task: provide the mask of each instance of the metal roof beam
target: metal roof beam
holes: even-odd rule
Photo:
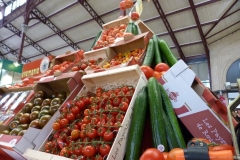
[[[6,44],[0,43],[0,47],[1,47],[6,50],[6,51],[11,53],[13,55],[18,58],[18,56],[19,54],[8,46]],[[32,62],[26,58],[22,56],[21,57],[21,61],[25,62],[26,63]]]
[[[239,0],[235,0],[230,6],[229,8],[228,6],[228,8],[222,15],[214,25],[206,32],[204,36],[206,37],[215,27],[223,18],[224,20],[224,17],[231,9],[237,2]]]
[[[184,47],[192,45],[194,45],[198,44],[203,43],[200,39],[199,41],[196,41],[187,43],[179,44],[180,47]],[[170,49],[177,48],[176,46],[170,46]]]
[[[50,28],[62,39],[75,50],[79,50],[80,48],[67,36],[54,24],[39,11],[39,10],[35,8],[32,10],[32,14],[38,19],[46,23],[43,24],[45,24]]]
[[[49,56],[51,54],[49,53],[35,42],[30,38],[27,36],[26,35],[24,40],[26,41],[26,42],[32,46],[41,53],[45,56]],[[19,30],[14,26],[10,23],[6,25],[5,28],[9,29],[11,31],[17,35],[17,36],[21,37],[21,31]]]
[[[228,36],[231,35],[236,32],[240,30],[240,28],[236,30],[218,39],[208,44],[210,45]]]
[[[207,39],[211,38],[212,37],[225,30],[239,23],[240,21],[238,21],[233,24],[217,32],[206,38]]]
[[[0,28],[1,28],[14,20],[19,17],[27,13],[28,12],[27,7],[27,3],[23,4],[22,6],[20,6],[11,12],[9,15],[5,16],[4,16],[2,20],[0,20]],[[45,1],[46,0],[28,0],[30,5],[29,10],[31,10],[41,3]]]
[[[158,0],[153,0],[153,2],[159,14],[162,19],[163,22],[171,37],[173,41],[173,42],[175,45],[182,60],[183,59],[185,62],[185,57],[179,44],[176,38],[170,25],[167,19],[165,14],[164,13],[160,4]]]
[[[197,25],[200,36],[203,43],[204,48],[207,59],[208,65],[209,75],[210,87],[212,83],[211,80],[211,72],[210,59],[210,55],[208,45],[205,37],[204,36],[202,28],[200,22],[196,9],[194,5],[194,4],[193,0],[189,0],[189,3],[191,7],[192,12],[194,16],[195,21]]]
[[[96,12],[86,0],[78,0],[78,1],[89,13],[93,18],[99,25],[99,26],[103,27],[101,26],[105,23],[104,22]]]

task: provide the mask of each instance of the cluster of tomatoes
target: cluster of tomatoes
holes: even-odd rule
[[[148,80],[151,77],[155,77],[157,79],[161,78],[168,69],[170,68],[168,64],[166,63],[160,63],[158,64],[153,68],[155,69],[153,69],[149,66],[144,66],[146,65],[141,66],[141,69],[145,75]]]
[[[127,26],[127,25],[123,23],[121,24],[120,24],[114,27],[112,27],[108,29],[104,29],[101,36],[96,43],[96,44],[93,48],[93,50],[99,49],[105,47],[106,47],[114,43],[116,38],[123,37],[125,30]]]
[[[119,7],[122,11],[123,10],[129,9],[133,7],[133,1],[131,0],[122,0],[119,5]]]
[[[82,70],[84,71],[88,66],[95,70],[96,69],[100,69],[102,68],[98,65],[104,60],[101,58],[96,59],[98,60],[92,59],[88,60],[84,60],[84,59],[79,62],[74,66],[72,67],[71,71],[77,71]]]
[[[62,62],[61,64],[57,64],[52,67],[52,71],[54,72],[57,71],[64,71],[67,67],[73,63],[74,62],[67,61]]]
[[[108,68],[122,64],[127,63],[130,59],[132,57],[136,59],[138,61],[140,57],[144,51],[146,49],[142,48],[138,48],[140,49],[136,49],[132,51],[124,53],[119,53],[112,59],[105,63],[107,64],[103,65],[103,68]]]
[[[100,87],[96,88],[96,92],[88,92],[87,95],[78,97],[72,102],[68,105],[64,106],[60,109],[61,115],[53,124],[52,127],[55,132],[50,138],[49,136],[49,141],[45,145],[45,152],[46,152],[75,159],[88,159],[101,160],[109,154],[112,145],[123,120],[127,110],[133,94],[135,90],[134,87],[127,86],[124,86],[113,89],[107,91]]]

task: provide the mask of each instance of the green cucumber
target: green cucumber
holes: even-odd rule
[[[134,23],[133,22],[129,22],[127,26],[126,33],[133,33],[133,27]]]
[[[165,151],[168,151],[168,147],[165,129],[165,125],[164,120],[162,115],[163,113],[163,109],[161,96],[160,89],[157,79],[153,77],[151,77],[148,81],[147,85],[148,91],[148,98],[150,111],[150,115],[151,127],[152,132],[153,146],[154,148],[158,148],[159,145],[163,145],[165,147]]]
[[[133,113],[128,135],[126,151],[126,160],[139,160],[141,153],[141,147],[144,130],[145,123],[146,119],[147,108],[148,104],[147,98],[147,87],[143,87],[139,94],[137,96],[135,101],[134,106],[132,113]]]
[[[151,67],[152,65],[153,60],[154,56],[154,48],[153,39],[150,39],[148,44],[146,54],[142,65],[146,65]]]
[[[93,43],[90,49],[91,50],[95,45],[97,41],[102,33],[102,30],[100,30],[94,39]]]
[[[138,31],[138,27],[135,23],[134,25],[133,23],[132,28],[133,26],[132,31],[134,32],[131,32],[135,35],[138,35],[139,34]]]
[[[168,95],[165,90],[161,84],[159,84],[159,86],[163,102],[163,108],[171,124],[171,125],[176,137],[178,145],[181,148],[186,148],[186,144],[183,137],[180,127],[178,122],[177,117],[174,111],[174,109],[170,100],[168,96]]]
[[[153,36],[154,48],[154,54],[155,52],[154,57],[155,65],[156,65],[162,62],[160,51],[159,44],[158,43],[158,39],[159,39],[157,35],[154,34]]]
[[[165,58],[169,66],[171,67],[177,62],[177,58],[175,57],[171,51],[170,47],[168,45],[164,40],[160,40],[159,43],[160,50],[163,55]]]
[[[179,145],[178,145],[176,137],[171,124],[170,121],[167,116],[165,112],[162,113],[165,125],[165,129],[167,138],[168,145],[170,150],[174,148],[179,148]]]

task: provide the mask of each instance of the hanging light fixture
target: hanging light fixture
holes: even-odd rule
[[[19,61],[15,61],[14,60],[13,64],[16,68],[17,67],[21,65],[17,62]]]

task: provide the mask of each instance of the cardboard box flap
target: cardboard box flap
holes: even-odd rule
[[[115,28],[114,27],[116,26],[125,23],[123,24],[128,24],[130,19],[129,20],[129,16],[125,16],[125,17],[117,19],[108,23],[106,23],[102,25],[103,29]]]
[[[57,59],[61,58],[62,59],[63,57],[63,60],[65,56],[66,57],[70,56],[71,58],[71,56],[76,54],[80,51],[76,51],[72,52],[68,53],[68,52],[64,54],[56,56],[55,59]]]
[[[174,77],[178,77],[180,75],[186,83],[190,86],[191,86],[193,82],[196,75],[193,71],[188,69],[189,67],[185,64],[183,60],[179,60],[175,65],[170,68],[170,70]],[[166,75],[167,77],[167,74]],[[164,76],[165,78],[165,75]]]
[[[142,33],[149,32],[150,32],[150,39],[154,34],[154,33],[143,21],[139,20],[135,23],[137,24],[139,28]]]
[[[121,83],[123,84],[121,85],[128,84],[128,82],[122,81],[120,80],[123,79],[125,78],[123,77],[132,77],[130,78],[134,81],[135,79],[138,80],[142,72],[139,66],[137,65],[132,65],[134,66],[129,66],[127,67],[114,69],[105,71],[106,72],[99,72],[94,74],[84,75],[82,78],[82,80],[85,85],[88,89],[88,90],[92,90],[92,87],[95,86],[102,86],[111,85],[110,83],[109,85],[108,77],[111,76],[111,80],[112,82],[117,81],[121,81],[118,83]]]
[[[107,51],[109,47],[106,47],[96,50],[89,51],[84,53],[84,60],[88,60],[93,59],[104,58],[102,59],[107,58]]]

